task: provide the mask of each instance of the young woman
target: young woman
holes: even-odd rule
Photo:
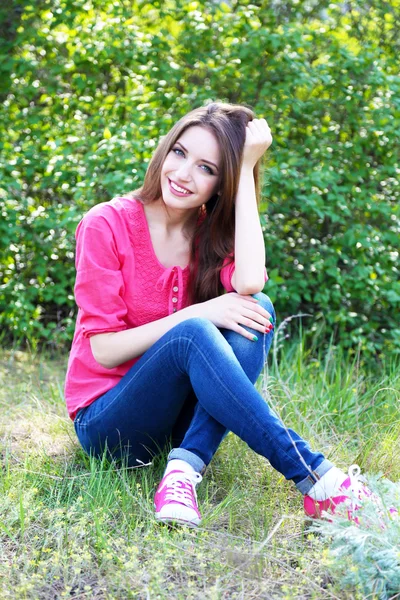
[[[266,281],[264,240],[258,213],[260,159],[272,142],[269,125],[244,106],[213,103],[186,114],[161,141],[148,168],[143,186],[132,194],[97,205],[88,212],[77,228],[75,297],[79,309],[66,380],[66,401],[79,441],[86,452],[99,457],[105,450],[110,457],[131,466],[146,462],[172,439],[173,449],[169,455],[165,473],[155,495],[156,519],[198,525],[201,519],[197,504],[195,487],[228,430],[236,434],[295,485],[305,497],[306,513],[318,517],[323,510],[332,510],[356,489],[359,496],[365,489],[308,446],[295,432],[284,427],[254,386],[261,371],[272,340],[275,315],[270,299],[262,293]]]

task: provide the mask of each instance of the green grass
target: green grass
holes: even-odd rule
[[[308,531],[303,514],[301,498],[294,487],[231,433],[222,444],[197,492],[204,520],[200,529],[170,528],[157,524],[153,518],[153,495],[164,468],[165,457],[156,458],[152,466],[134,470],[118,469],[104,461],[91,460],[81,451],[64,405],[62,391],[66,362],[15,351],[3,351],[0,357],[0,434],[1,444],[0,485],[0,536],[1,542],[0,599],[52,599],[56,598],[129,599],[317,598],[366,598],[359,580],[341,574],[341,565],[348,575],[348,564],[342,552],[340,564],[332,551],[332,532],[322,535]],[[359,359],[349,360],[339,348],[331,348],[324,359],[313,350],[307,352],[303,344],[286,343],[282,349],[279,332],[272,368],[259,380],[259,388],[286,422],[342,468],[356,461],[365,472],[380,473],[394,481],[400,480],[400,373],[396,362],[368,369]],[[368,597],[385,598],[377,593]]]

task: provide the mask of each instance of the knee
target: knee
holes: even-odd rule
[[[208,319],[200,317],[194,317],[186,320],[179,324],[174,328],[175,334],[179,338],[186,341],[189,345],[193,343],[199,347],[203,348],[211,346],[214,347],[216,346],[221,347],[221,343],[226,344],[225,340],[219,329]]]
[[[259,293],[255,294],[254,293],[253,298],[257,299],[260,305],[266,310],[268,311],[273,318],[274,322],[276,321],[276,315],[274,307],[270,299],[267,295],[262,292]]]
[[[194,317],[186,320],[176,326],[176,329],[179,329],[179,332],[189,333],[193,335],[215,334],[218,330],[216,326],[209,320],[204,318],[198,317]]]

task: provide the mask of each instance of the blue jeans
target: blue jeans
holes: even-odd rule
[[[211,460],[226,432],[230,430],[246,442],[254,451],[268,459],[272,466],[293,482],[304,495],[319,478],[333,466],[322,454],[313,452],[305,441],[292,430],[286,428],[258,392],[254,385],[263,368],[272,341],[273,333],[265,334],[252,330],[258,337],[258,342],[251,341],[231,330],[219,329],[207,319],[191,318],[177,325],[164,335],[136,362],[115,387],[78,412],[74,424],[79,441],[88,454],[101,456],[106,448],[111,457],[117,460],[124,459],[129,466],[138,466],[139,461],[148,462],[172,437],[174,448],[168,457],[186,460],[197,472],[202,472]],[[268,297],[263,294],[254,295],[267,311],[274,316],[274,310]]]

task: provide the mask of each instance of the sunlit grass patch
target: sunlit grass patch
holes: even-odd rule
[[[3,354],[0,361],[1,382],[0,397],[1,408],[0,535],[2,542],[2,560],[0,564],[0,598],[116,598],[269,598],[361,598],[356,580],[344,583],[341,568],[331,550],[329,535],[317,536],[308,532],[302,509],[302,500],[295,487],[231,433],[224,441],[198,489],[199,502],[204,519],[199,530],[163,526],[155,522],[153,515],[153,495],[163,471],[166,455],[154,459],[153,466],[132,470],[86,456],[79,446],[62,397],[65,360],[51,361],[43,356]],[[397,371],[391,368],[375,374],[330,359],[315,366],[315,359],[306,355],[300,346],[291,345],[280,362],[279,373],[272,368],[259,382],[259,388],[290,427],[298,430],[342,468],[355,461],[372,473],[382,473],[396,481],[400,475],[400,421],[396,406],[399,383]],[[358,397],[351,410],[359,410],[346,421],[343,410],[333,413],[339,397],[349,398],[356,388]],[[373,404],[385,388],[390,388],[386,397],[389,413],[383,404]],[[370,410],[377,419],[374,427]],[[330,402],[334,410],[326,414]]]

